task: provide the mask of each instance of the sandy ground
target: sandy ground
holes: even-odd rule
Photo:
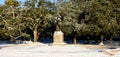
[[[110,55],[109,52],[110,51],[112,51],[108,49],[107,50],[105,46],[91,45],[52,45],[37,43],[31,43],[29,44],[17,44],[19,45],[11,44],[6,44],[0,45],[1,49],[0,47],[0,57],[120,57],[120,51],[115,52],[114,55]]]

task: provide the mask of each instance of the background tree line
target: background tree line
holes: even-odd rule
[[[14,0],[5,0],[5,4],[4,5],[0,5],[0,36],[1,40],[10,40],[14,43],[16,39],[21,37],[26,39],[28,40],[32,40],[35,42],[36,42],[43,39],[47,37],[53,38],[53,34],[56,29],[55,24],[55,18],[57,14],[60,14],[61,18],[62,26],[61,24],[60,29],[64,32],[66,41],[68,39],[73,39],[75,44],[78,39],[84,39],[88,42],[89,39],[93,39],[96,40],[97,43],[99,39],[100,41],[102,37],[107,39],[112,40],[112,38],[118,35],[119,35],[120,27],[120,1],[118,0],[57,0],[54,2],[49,1],[51,0],[27,0],[23,3],[18,2],[20,1]]]

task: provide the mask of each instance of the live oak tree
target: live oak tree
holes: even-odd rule
[[[88,7],[88,11],[87,20],[86,18],[87,23],[97,25],[98,29],[99,27],[98,33],[99,35],[104,36],[109,36],[107,35],[111,36],[115,35],[118,31],[119,26],[118,25],[117,20],[115,16],[116,15],[112,13],[114,13],[114,9],[113,5],[110,1],[104,0],[98,1],[100,0],[95,0],[90,2],[92,3],[91,6]]]
[[[24,17],[25,21],[27,27],[31,29],[33,32],[34,38],[34,42],[37,42],[40,34],[41,34],[47,25],[48,23],[48,19],[49,21],[52,17],[51,12],[50,14],[51,10],[51,5],[53,4],[49,1],[45,0],[27,0],[24,5],[25,6],[24,9],[24,14],[22,14],[23,16],[21,17]]]
[[[6,39],[6,36],[5,36],[3,28],[4,28],[4,22],[2,20],[2,14],[4,13],[4,9],[5,9],[7,8],[3,5],[0,5],[0,40],[2,40]]]
[[[2,31],[4,32],[2,34],[4,34],[5,36],[8,36],[6,38],[8,37],[8,38],[10,38],[11,42],[14,42],[14,44],[16,39],[18,39],[19,37],[29,37],[29,35],[24,32],[24,30],[26,26],[25,26],[25,24],[23,23],[24,21],[23,20],[22,17],[21,17],[18,15],[18,11],[20,9],[16,8],[18,10],[14,11],[14,13],[11,15],[11,13],[9,13],[10,11],[9,11],[9,7],[5,6],[6,8],[3,9],[2,13],[0,14],[0,19],[2,23],[1,24],[3,24]],[[13,1],[12,0],[8,2],[10,3],[10,6]],[[12,4],[13,6],[14,4]],[[14,14],[16,12],[16,14]],[[15,7],[14,7],[15,10]],[[17,15],[15,16],[15,15]],[[15,18],[15,17],[17,17]],[[12,1],[12,2],[11,1]],[[16,1],[17,2],[17,1]]]
[[[14,41],[20,37],[29,37],[29,35],[24,32],[24,30],[26,27],[24,23],[22,22],[24,22],[21,17],[17,16],[15,17],[17,18],[12,19],[14,18],[10,17],[12,16],[4,12],[4,16],[1,16],[2,21],[4,25],[3,29],[2,27],[3,31],[3,34],[10,38],[11,40],[11,42],[16,42]]]

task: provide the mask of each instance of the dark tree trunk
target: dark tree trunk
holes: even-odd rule
[[[112,36],[111,35],[109,40],[111,45],[112,43]]]
[[[13,20],[15,17],[15,13],[14,12],[15,10],[12,6],[12,10]]]
[[[86,39],[87,42],[85,43],[89,44],[89,37],[87,35],[87,41]]]
[[[77,42],[76,37],[76,33],[74,36],[74,44],[78,43]]]
[[[11,43],[16,43],[16,40],[14,38],[10,38]]]

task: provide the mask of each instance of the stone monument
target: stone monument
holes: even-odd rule
[[[103,40],[103,36],[101,36],[101,43],[100,41],[99,45],[104,45]]]
[[[56,27],[56,31],[54,32],[53,39],[53,45],[61,45],[62,43],[62,45],[67,43],[64,43],[64,33],[60,30],[61,20],[61,16],[59,15],[57,15],[56,19],[55,17],[56,21],[55,19]]]

